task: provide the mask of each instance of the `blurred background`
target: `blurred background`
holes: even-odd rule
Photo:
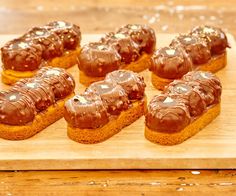
[[[0,31],[1,34],[21,34],[31,27],[41,25],[53,20],[65,20],[77,24],[81,27],[82,33],[104,33],[113,30],[122,25],[129,23],[138,23],[147,24],[153,27],[157,33],[186,32],[196,25],[206,24],[218,26],[231,33],[235,36],[236,34],[236,0],[227,0],[223,1],[209,0],[160,0],[156,1],[152,0],[121,0],[117,1],[99,0],[51,0],[45,1],[33,0],[35,1],[26,0],[22,1],[18,0],[0,0],[0,22],[1,26]]]

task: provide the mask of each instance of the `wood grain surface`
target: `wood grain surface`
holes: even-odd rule
[[[234,66],[236,47],[233,37],[228,35],[230,43],[232,47],[228,52],[228,64],[226,68],[217,73],[221,80],[223,85],[222,106],[222,113],[213,122],[196,135],[181,144],[174,146],[163,146],[154,144],[148,141],[144,137],[144,116],[131,125],[122,130],[122,131],[106,141],[98,144],[88,145],[77,143],[68,139],[65,120],[61,119],[38,134],[31,138],[23,141],[14,141],[0,140],[0,170],[34,170],[77,169],[185,169],[200,168],[204,169],[225,168],[236,168],[236,149],[234,148],[236,139],[235,129],[236,125],[236,111],[232,101],[236,94],[235,84],[236,80],[235,76],[236,70]],[[144,77],[147,85],[146,92],[148,101],[155,95],[160,93],[151,85],[150,78],[150,72],[147,70],[141,73]],[[157,34],[157,47],[168,45],[174,36],[173,34]],[[75,66],[69,70],[76,80],[76,92],[83,92],[84,88],[79,82],[78,68]],[[101,36],[98,35],[83,35],[83,43],[96,40]],[[2,43],[15,36],[1,36],[0,39]],[[0,87],[5,87],[2,83]]]
[[[17,195],[37,196],[46,195],[50,196],[59,195],[77,196],[84,195],[98,196],[102,195],[111,196],[115,195],[116,196],[124,195],[133,196],[144,196],[149,195],[153,196],[160,195],[181,195],[185,194],[196,195],[235,195],[236,183],[236,174],[235,170],[165,170],[159,171],[151,170],[121,171],[42,171],[27,171],[21,172],[17,171],[9,172],[0,172],[0,195],[12,196]]]

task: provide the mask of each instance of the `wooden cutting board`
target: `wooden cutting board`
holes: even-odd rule
[[[179,145],[173,146],[163,146],[151,143],[144,138],[144,116],[108,140],[98,144],[89,145],[77,143],[68,139],[65,120],[61,119],[41,132],[29,139],[22,141],[9,141],[0,139],[0,170],[49,170],[72,169],[180,169],[187,168],[191,169],[196,168],[236,168],[236,66],[236,44],[232,36],[228,35],[230,43],[232,47],[228,52],[228,64],[226,68],[217,73],[221,80],[223,85],[222,104],[222,112],[214,121],[193,137]],[[155,95],[161,93],[153,88],[150,81],[150,72],[145,71],[141,73],[145,78],[147,86],[146,93],[149,101]],[[173,34],[157,34],[157,47],[168,45],[173,37]],[[76,92],[83,92],[84,88],[78,81],[78,68],[75,66],[69,70],[76,79]],[[83,35],[83,43],[96,40],[101,36],[97,35]],[[0,35],[0,45],[11,39],[17,36],[11,35]],[[0,84],[1,89],[9,88]]]

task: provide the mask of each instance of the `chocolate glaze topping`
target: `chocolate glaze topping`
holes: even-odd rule
[[[45,26],[41,27],[35,27],[31,29],[24,35],[16,39],[12,40],[7,43],[1,48],[2,56],[2,60],[4,69],[8,69],[18,71],[33,71],[41,67],[43,60],[51,60],[52,58],[61,56],[65,50],[75,49],[80,46],[81,34],[79,26],[67,22],[61,21],[56,21],[49,23]]]
[[[98,128],[106,124],[109,120],[106,108],[100,96],[94,93],[90,92],[91,93],[86,93],[77,95],[72,98],[65,103],[64,117],[69,124],[74,127],[78,127],[82,129],[93,129]]]
[[[38,71],[38,72],[34,78],[20,80],[10,90],[6,92],[4,91],[0,92],[0,123],[11,125],[24,125],[29,122],[33,122],[36,113],[44,112],[47,108],[53,104],[59,99],[61,99],[68,95],[73,93],[75,84],[72,76],[65,72],[65,70],[60,68],[55,68],[45,67]]]
[[[38,112],[39,112],[46,109],[55,102],[55,99],[52,87],[48,84],[40,79],[33,78],[31,79],[24,79],[17,82],[13,87],[13,89],[14,89],[28,95],[34,102],[34,104]]]
[[[195,82],[195,85],[202,96],[207,106],[214,104],[219,103],[221,95],[222,89],[222,87],[219,79],[213,74],[209,72],[197,71],[193,72],[190,72],[186,74],[183,78],[183,80],[193,82]]]
[[[4,92],[5,91],[0,92],[0,123],[11,125],[24,125],[33,120],[36,113],[36,110],[33,101],[27,95],[14,90],[10,90],[12,91]]]
[[[140,49],[139,45],[138,45],[133,41],[129,35],[127,35],[119,33],[114,33],[112,32],[108,34],[103,39],[102,37],[101,42],[114,47],[120,55],[122,59],[121,60],[125,63],[127,64],[137,60],[140,55],[139,53]]]
[[[174,96],[180,97],[187,100],[187,103],[186,103],[189,108],[190,114],[192,116],[197,116],[202,114],[206,109],[206,104],[201,95],[201,94],[196,86],[192,85],[191,82],[187,82],[182,80],[175,80],[167,86],[167,87],[164,91],[164,93],[170,94]]]
[[[4,69],[9,69],[17,71],[32,71],[38,69],[40,66],[41,61],[42,49],[41,45],[37,44],[35,44],[30,40],[26,40],[22,37],[17,39],[12,40],[7,43],[1,48],[2,58],[3,65]]]
[[[205,39],[209,44],[211,48],[211,51],[212,55],[215,55],[223,53],[227,47],[229,47],[228,41],[226,35],[220,28],[209,26],[205,25],[207,26],[199,26],[192,29],[191,34],[199,36]]]
[[[109,82],[104,80],[102,81],[96,82],[90,85],[86,90],[86,92],[94,92],[101,96],[102,99],[105,104],[106,107],[108,112],[109,113],[113,115],[119,115],[121,111],[128,109],[129,105],[129,101],[128,96],[123,88],[115,83]]]
[[[63,21],[55,21],[48,23],[46,26],[47,29],[56,33],[60,38],[63,43],[65,49],[70,49],[68,50],[75,49],[80,45],[81,38],[81,34],[80,27],[71,23],[70,23]]]
[[[39,44],[42,46],[43,50],[42,57],[46,60],[52,59],[52,58],[60,56],[63,54],[63,44],[59,37],[54,33],[47,30],[47,28],[43,27],[34,27],[26,33],[23,37],[27,38],[33,41],[34,43]]]
[[[138,74],[131,71],[121,70],[116,70],[118,71],[114,71],[106,75],[105,79],[106,81],[110,81],[118,84],[123,87],[127,94],[130,100],[133,100],[142,99],[144,95],[144,91],[146,86],[144,82],[144,78],[139,75]]]
[[[121,58],[120,56],[114,48],[105,44],[97,42],[95,43],[96,42],[92,43],[91,43],[84,46],[83,47],[78,58],[78,63],[79,69],[89,76],[94,76],[101,77],[112,71],[117,70],[121,64]]]
[[[177,37],[171,42],[170,46],[182,46],[185,50],[190,56],[193,62],[193,64],[203,64],[208,62],[211,58],[210,46],[209,45],[206,41],[206,40],[200,37],[195,36],[188,34],[182,34]]]
[[[68,101],[65,105],[65,119],[71,126],[82,129],[94,129],[102,126],[106,124],[110,120],[116,118],[121,112],[126,110],[130,107],[132,107],[132,102],[139,100],[144,98],[144,92],[145,84],[143,84],[143,79],[135,73],[130,71],[120,70],[108,74],[105,80],[93,83],[86,89],[85,93],[76,96]],[[138,89],[131,89],[129,85],[138,86],[140,90],[140,93],[137,93]],[[116,74],[119,78],[115,79]]]
[[[160,77],[164,78],[173,79],[180,78],[185,74],[192,69],[192,62],[190,58],[183,48],[181,47],[164,47],[162,48],[161,48],[155,52],[151,59],[151,65],[149,69],[153,72]]]
[[[42,80],[51,86],[53,90],[54,94],[56,100],[61,99],[71,94],[73,91],[75,87],[75,82],[73,78],[65,69],[48,67],[44,67],[40,70],[39,70],[36,76],[36,78],[42,78]]]
[[[146,124],[149,128],[153,130],[157,130],[161,132],[177,132],[181,130],[190,123],[191,118],[190,117],[188,106],[186,104],[186,100],[180,97],[173,96],[166,94],[161,94],[163,95],[156,96],[152,99],[148,106],[148,111],[145,117],[146,117]]]
[[[117,33],[121,33],[124,34],[129,35],[134,42],[141,47],[141,52],[143,51],[149,53],[153,53],[155,49],[156,43],[156,39],[154,30],[146,25],[134,24],[128,24],[118,29]]]
[[[163,94],[154,97],[148,105],[148,109],[146,115],[146,126],[153,130],[160,132],[168,132],[166,133],[178,132],[184,128],[191,122],[197,118],[201,115],[208,109],[220,101],[221,90],[221,86],[220,82],[217,77],[209,72],[197,71],[193,71],[195,72],[190,72],[183,76],[182,80],[176,80],[169,84],[166,88]]]

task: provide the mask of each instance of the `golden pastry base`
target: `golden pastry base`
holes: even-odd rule
[[[187,139],[191,137],[197,133],[203,128],[206,126],[219,115],[220,111],[220,103],[212,107],[206,112],[201,116],[195,120],[190,124],[184,128],[184,129],[179,132],[173,133],[169,133],[159,132],[155,130],[149,129],[146,125],[145,128],[145,138],[154,143],[158,143],[162,145],[175,145],[181,143]]]
[[[123,128],[131,124],[139,118],[144,114],[144,107],[146,103],[146,98],[142,99],[142,100],[134,102],[131,107],[127,110],[121,112],[117,119],[109,121],[109,122],[100,128],[92,129],[85,129],[75,128],[68,125],[67,130],[68,137],[73,140],[80,143],[89,144],[98,143],[103,141],[111,137],[117,133]]]
[[[32,122],[29,122],[28,124],[21,126],[15,126],[3,124],[0,123],[0,138],[11,140],[22,140],[31,137],[45,128],[52,124],[58,120],[63,117],[64,108],[64,104],[67,100],[73,96],[74,96],[74,93],[65,98],[56,102],[56,103],[50,106],[45,110],[37,114]]]

